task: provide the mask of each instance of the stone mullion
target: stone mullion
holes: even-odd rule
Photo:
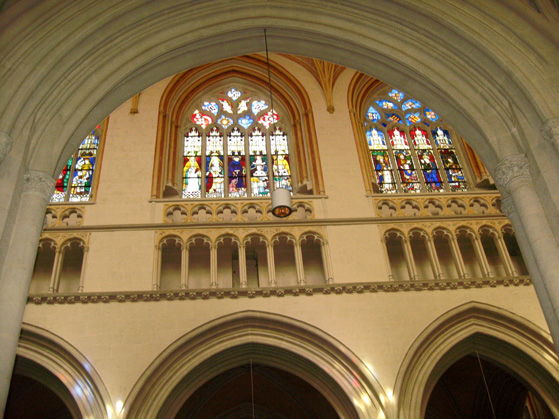
[[[160,273],[161,261],[161,254],[162,250],[161,248],[161,244],[157,244],[154,248],[155,252],[154,253],[153,263],[152,280],[152,290],[158,290],[159,288],[160,279],[161,271]]]
[[[303,263],[302,253],[300,243],[296,241],[294,244],[294,250],[296,266],[297,275],[297,279],[298,285],[305,285],[305,281]]]
[[[323,267],[326,278],[326,283],[330,284],[334,282],[333,277],[333,271],[330,257],[329,252],[328,241],[322,239],[321,244],[321,251],[323,263]]]
[[[430,237],[425,237],[426,246],[428,251],[430,262],[434,275],[434,279],[441,279],[442,277],[441,269],[436,250],[433,241]]]
[[[248,285],[247,271],[246,258],[246,248],[244,243],[240,243],[239,246],[239,260],[240,282],[240,287],[245,289]]]
[[[415,262],[413,258],[413,254],[410,243],[409,239],[403,238],[401,242],[405,257],[409,274],[410,280],[417,280],[417,273],[415,265]]]
[[[218,287],[217,280],[217,247],[213,242],[210,246],[210,288],[216,288]]]
[[[51,273],[51,277],[48,290],[49,293],[54,293],[57,288],[57,279],[59,275],[59,267],[61,264],[61,259],[63,259],[63,253],[61,249],[57,248],[55,252],[55,258],[52,271]]]
[[[79,282],[78,291],[79,292],[83,292],[84,288],[84,283],[86,267],[87,258],[89,250],[89,249],[88,245],[83,247],[83,252],[82,263]]]
[[[273,244],[268,242],[266,244],[267,258],[269,287],[273,287],[277,286],[275,271],[275,261],[273,248]]]
[[[515,270],[507,248],[506,249],[506,244],[501,233],[497,233],[493,238],[499,254],[501,261],[505,268],[507,276],[513,277],[518,275]]]
[[[492,277],[493,275],[489,267],[488,261],[479,236],[480,235],[474,234],[471,238],[472,243],[474,248],[474,252],[481,268],[483,277]]]
[[[460,278],[467,278],[468,276],[465,270],[465,266],[463,260],[460,249],[458,245],[456,237],[452,235],[449,238],[449,242],[453,256],[454,261],[456,269]]]
[[[188,289],[188,281],[189,259],[189,243],[182,243],[181,252],[181,278],[180,289]]]

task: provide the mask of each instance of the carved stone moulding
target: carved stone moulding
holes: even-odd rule
[[[482,235],[490,231],[495,233],[500,232],[506,229],[513,231],[510,221],[505,218],[500,219],[482,220],[475,219],[455,221],[433,220],[426,221],[419,224],[417,222],[411,223],[396,223],[383,225],[379,225],[380,230],[383,237],[391,237],[398,236],[402,238],[411,237],[420,233],[426,237],[433,237],[444,232],[447,235],[458,235],[462,232],[466,231],[470,234]]]
[[[277,220],[271,213],[270,201],[253,200],[249,201],[235,201],[227,202],[221,201],[211,201],[165,204],[163,212],[163,222],[170,224],[209,223],[254,222],[270,220]],[[292,204],[293,208],[293,212],[289,218],[296,220],[306,220],[315,218],[315,213],[312,203],[305,201],[294,200]]]
[[[420,196],[414,197],[406,196],[374,197],[374,204],[377,211],[377,216],[384,218],[413,217],[467,216],[484,215],[494,214],[498,215],[502,214],[500,210],[500,202],[501,198],[499,194],[470,194],[430,196]]]
[[[528,286],[532,284],[531,279],[527,276],[511,278],[496,278],[448,280],[410,281],[362,283],[292,287],[262,288],[234,289],[203,289],[124,292],[90,293],[56,294],[36,294],[28,296],[27,303],[39,305],[46,304],[71,304],[80,303],[85,304],[170,301],[177,300],[186,302],[195,300],[253,298],[282,298],[287,296],[298,297],[302,296],[309,297],[318,294],[335,296],[340,295],[386,292],[390,293],[399,292],[422,291],[454,291],[460,289],[473,289],[516,286]]]
[[[85,211],[85,207],[81,206],[60,206],[58,205],[54,206],[50,205],[47,209],[45,217],[45,228],[54,227],[75,227],[83,225],[83,219]]]

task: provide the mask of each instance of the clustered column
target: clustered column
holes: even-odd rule
[[[269,286],[274,288],[277,284],[275,273],[275,260],[274,255],[273,244],[270,242],[266,242],[267,261],[268,265]]]
[[[246,250],[245,243],[240,243],[239,246],[239,259],[240,281],[240,287],[245,289],[248,285],[247,273],[246,258]]]
[[[305,279],[304,274],[303,261],[301,247],[299,241],[295,240],[294,243],[294,249],[296,266],[297,278],[298,285],[305,285]]]
[[[184,289],[188,288],[188,279],[189,257],[189,247],[190,243],[184,241],[181,245],[181,276],[180,289]]]

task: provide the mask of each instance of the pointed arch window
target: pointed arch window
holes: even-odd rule
[[[271,109],[266,99],[261,98],[261,93],[238,86],[234,86],[205,96],[195,102],[184,130],[184,141],[182,175],[182,199],[203,198],[231,198],[266,197],[276,188],[285,188],[292,191],[293,179],[290,162],[290,145],[287,121],[281,116],[281,112]]]
[[[375,176],[376,190],[380,193],[454,192],[469,190],[468,182],[455,143],[456,136],[451,128],[432,110],[417,100],[408,97],[405,93],[393,88],[385,88],[383,93],[374,96],[366,102],[365,120],[364,125],[367,144]]]
[[[76,151],[72,155],[56,180],[54,193],[51,198],[51,203],[70,202],[81,202],[90,201],[93,197],[96,190],[99,170],[98,169],[106,129],[107,121],[96,126],[82,142]]]

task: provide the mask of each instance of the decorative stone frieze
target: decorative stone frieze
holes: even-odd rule
[[[55,180],[45,172],[35,171],[29,171],[24,174],[24,178],[23,193],[28,193],[39,194],[46,200],[50,199],[54,190]]]
[[[494,177],[496,184],[508,191],[509,189],[509,185],[512,180],[522,178],[531,179],[529,168],[529,163],[527,157],[523,154],[519,154],[504,158],[497,166],[495,170],[495,175]]]
[[[427,196],[377,196],[373,197],[374,204],[378,216],[382,218],[415,217],[426,217],[430,218],[435,217],[462,216],[501,215],[500,207],[501,196],[497,193],[493,194],[458,194],[440,195],[433,198],[433,195]]]
[[[12,138],[6,133],[4,132],[0,132],[0,164],[3,164],[2,163],[10,152],[12,148],[13,142]]]
[[[85,211],[85,207],[81,206],[62,206],[58,205],[54,206],[50,205],[47,209],[45,217],[45,227],[49,228],[52,227],[66,227],[70,228],[83,225],[83,219]]]
[[[394,234],[405,238],[416,235],[424,235],[431,238],[437,231],[443,230],[455,235],[462,230],[466,230],[470,232],[474,235],[479,235],[480,231],[488,228],[497,231],[502,231],[504,227],[512,228],[509,220],[504,218],[503,219],[483,220],[440,221],[427,222],[421,223],[403,223],[383,224],[379,225],[380,230],[382,235]]]

